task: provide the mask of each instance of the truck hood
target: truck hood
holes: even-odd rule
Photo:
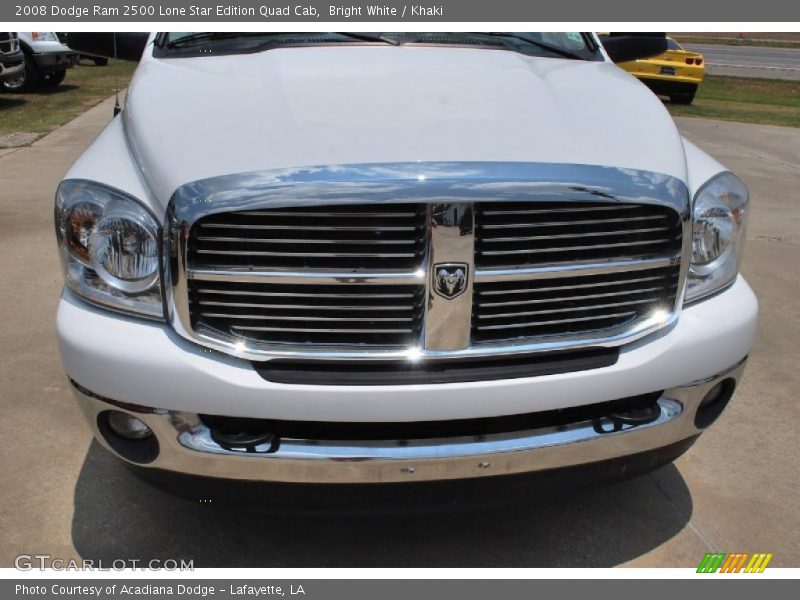
[[[277,49],[250,55],[169,59],[145,58],[136,72],[127,97],[124,119],[127,138],[138,164],[154,195],[164,206],[179,185],[220,175],[281,168],[368,163],[426,161],[494,161],[559,163],[613,166],[663,173],[687,181],[683,144],[672,120],[660,101],[635,79],[610,63],[530,57],[506,50],[373,46],[326,47]]]

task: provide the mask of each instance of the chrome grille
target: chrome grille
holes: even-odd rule
[[[670,255],[680,251],[681,237],[681,222],[678,214],[670,208],[650,205],[598,203],[549,203],[493,202],[476,204],[476,265],[480,267],[499,267],[503,268],[571,262],[608,260],[659,255]]]
[[[368,205],[240,211],[212,215],[200,220],[191,229],[190,263],[201,263],[205,266],[216,268],[300,269],[329,269],[352,270],[417,268],[421,263],[425,247],[426,213],[425,206],[417,204],[398,204],[381,206]]]
[[[472,343],[510,341],[538,337],[575,335],[599,330],[617,328],[640,321],[660,310],[667,315],[673,308],[678,286],[679,266],[597,275],[515,281],[476,283],[473,304]]]
[[[247,359],[262,360],[273,358],[336,359],[455,358],[626,344],[675,321],[687,273],[691,231],[688,188],[679,179],[655,173],[582,165],[526,163],[383,163],[278,170],[218,177],[179,187],[168,209],[169,271],[172,323],[178,333],[197,342]]]
[[[19,49],[16,33],[0,32],[0,53],[7,54],[16,53]]]

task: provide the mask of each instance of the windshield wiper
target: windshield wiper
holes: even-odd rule
[[[173,48],[192,45],[206,41],[213,40],[224,40],[248,37],[253,37],[257,36],[264,37],[273,37],[281,34],[275,34],[260,32],[198,32],[172,40],[162,45],[162,47]]]
[[[358,32],[335,32],[339,35],[362,41],[381,42],[397,46],[402,44],[398,41],[381,34],[374,34]]]
[[[491,37],[515,39],[538,47],[545,50],[564,57],[579,60],[586,60],[577,54],[565,49],[560,48],[537,40],[526,36],[512,33],[494,32],[489,32],[487,33],[479,33],[479,35],[485,35]]]

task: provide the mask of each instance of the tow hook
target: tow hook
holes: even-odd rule
[[[227,432],[223,433],[212,429],[211,434],[212,439],[220,446],[225,449],[231,451],[251,453],[272,453],[276,451],[279,445],[279,439],[274,433],[257,433],[241,432],[231,433]]]
[[[643,425],[656,421],[661,414],[661,406],[656,402],[645,406],[631,408],[621,411],[611,412],[604,417],[611,421],[611,428],[604,427],[604,419],[595,419],[592,426],[597,433],[609,433],[621,431],[625,425],[632,427]]]

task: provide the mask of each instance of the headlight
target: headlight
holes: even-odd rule
[[[731,173],[727,172],[717,175],[700,188],[695,197],[693,207],[693,222],[692,253],[686,289],[685,302],[690,302],[709,295],[731,283],[737,276],[746,236],[746,227],[749,214],[749,193],[744,183]]]
[[[34,40],[38,41],[42,41],[55,42],[59,41],[56,33],[52,32],[32,32],[31,35]]]
[[[69,179],[61,183],[57,192],[55,214],[57,235],[64,267],[66,284],[74,292],[90,302],[123,311],[160,319],[164,318],[161,277],[160,229],[156,220],[137,200],[118,191],[96,183]]]

